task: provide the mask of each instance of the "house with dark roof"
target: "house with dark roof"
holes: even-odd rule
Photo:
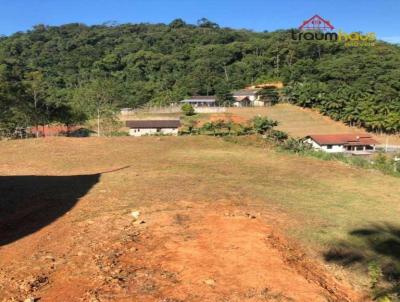
[[[177,135],[179,128],[181,124],[180,120],[129,120],[131,121],[126,121],[126,125],[129,129],[129,134],[132,136],[155,135]]]
[[[368,134],[324,134],[322,135],[309,135],[305,137],[304,141],[312,145],[313,149],[319,150],[330,153],[351,153],[355,155],[366,155],[370,154],[375,151],[375,146],[379,143]]]
[[[214,96],[193,96],[189,98],[181,101],[182,104],[186,104],[184,103],[190,104],[194,107],[214,107],[216,104],[216,97]]]

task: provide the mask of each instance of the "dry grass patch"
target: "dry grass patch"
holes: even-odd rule
[[[278,153],[267,149],[230,143],[218,138],[197,137],[87,138],[55,138],[0,142],[0,175],[45,175],[50,176],[99,174],[98,178],[85,195],[80,197],[67,213],[56,220],[73,225],[116,214],[128,215],[132,209],[139,207],[150,207],[154,204],[167,204],[183,200],[195,203],[199,201],[216,205],[222,200],[270,211],[285,218],[286,223],[281,224],[288,235],[296,238],[322,259],[328,249],[343,242],[357,243],[359,251],[373,248],[361,240],[354,240],[352,232],[378,224],[398,226],[400,186],[400,179],[377,172],[351,167],[339,162],[322,161],[316,159]],[[26,238],[9,245],[10,257],[13,244],[22,250]],[[41,240],[39,233],[32,234],[27,240]],[[3,261],[7,259],[5,250],[1,249]],[[104,173],[122,167],[127,168],[111,173]],[[36,245],[29,243],[30,248]]]
[[[252,108],[230,108],[227,112],[237,115],[249,118],[251,118],[257,115],[265,115],[280,122],[278,129],[287,132],[292,136],[303,137],[309,134],[323,134],[346,133],[356,133],[365,132],[365,130],[355,127],[350,127],[341,122],[335,121],[326,116],[321,115],[315,110],[303,108],[289,104],[278,104],[272,107]],[[400,135],[373,135],[380,143],[385,144],[387,138],[389,144],[396,145],[400,145]]]

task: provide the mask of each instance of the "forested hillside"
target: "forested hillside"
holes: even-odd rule
[[[290,101],[301,106],[319,108],[322,113],[350,124],[362,126],[375,131],[400,132],[400,47],[380,42],[371,47],[347,47],[338,42],[324,41],[293,41],[290,31],[265,32],[261,33],[223,28],[203,18],[198,25],[190,25],[181,20],[176,20],[169,24],[138,24],[86,26],[81,24],[71,24],[55,27],[40,25],[28,32],[0,38],[0,128],[12,130],[18,127],[47,124],[52,122],[77,123],[98,116],[106,116],[118,107],[136,107],[146,103],[167,104],[181,100],[185,96],[197,94],[209,95],[216,94],[221,101],[230,98],[230,91],[258,81],[282,79],[286,84],[285,93]]]

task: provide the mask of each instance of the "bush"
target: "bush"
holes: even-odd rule
[[[312,151],[312,146],[308,143],[307,143],[300,139],[290,138],[289,138],[280,145],[281,149],[288,151],[290,151],[296,153],[304,153],[308,151]]]
[[[259,134],[265,134],[274,127],[278,126],[278,122],[273,120],[271,120],[266,117],[256,116],[258,117],[253,118],[252,121],[252,126],[255,132]]]
[[[70,137],[88,137],[95,132],[89,129],[85,128],[79,128],[79,129],[72,131],[67,135]]]
[[[183,126],[179,131],[179,135],[194,135],[198,134],[199,130],[197,127],[198,123],[198,120],[192,117],[187,117],[183,119]]]
[[[385,154],[381,153],[378,153],[373,162],[373,166],[377,169],[387,174],[390,174],[399,175],[399,162],[397,162],[393,159],[388,158]]]
[[[129,133],[125,131],[112,131],[110,134],[110,136],[114,137],[129,136]]]
[[[182,112],[187,116],[191,116],[195,114],[195,110],[191,104],[185,103],[181,108]]]
[[[267,138],[271,139],[276,142],[279,143],[281,143],[288,139],[288,134],[285,132],[277,130],[272,130],[268,133]]]
[[[371,168],[371,163],[367,159],[359,157],[351,157],[351,161],[350,163],[355,166],[363,168]]]

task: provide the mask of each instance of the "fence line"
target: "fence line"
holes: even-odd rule
[[[379,144],[381,145],[377,145],[376,148],[378,150],[390,152],[397,153],[395,152],[400,152],[400,145],[387,145],[387,146],[384,144]]]
[[[181,113],[181,107],[179,106],[153,106],[151,107],[143,107],[135,109],[122,109],[121,111],[121,115],[124,116],[134,115],[140,113],[161,113],[159,114],[168,113]],[[196,113],[217,113],[224,112],[228,111],[226,106],[214,106],[212,107],[194,107]]]
[[[121,110],[121,115],[126,116],[133,115],[139,113],[178,113],[182,112],[180,105],[173,105],[167,106],[142,106],[134,109],[130,108],[125,108]],[[226,112],[230,108],[253,108],[264,107],[268,107],[271,105],[259,106],[255,106],[251,104],[246,104],[239,106],[224,104],[225,105],[205,106],[197,106],[199,107],[194,106],[196,113],[215,113]]]

